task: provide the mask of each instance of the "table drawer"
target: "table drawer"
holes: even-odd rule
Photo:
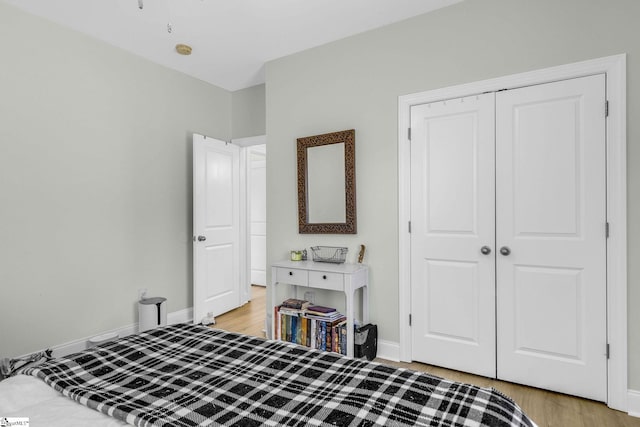
[[[307,270],[297,269],[278,267],[276,270],[276,281],[279,283],[291,284],[301,286],[308,286],[308,274]]]
[[[344,275],[339,273],[334,273],[315,271],[309,271],[309,286],[311,287],[331,290],[344,291]]]

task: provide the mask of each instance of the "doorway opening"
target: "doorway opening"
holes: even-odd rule
[[[242,147],[242,156],[246,174],[246,222],[246,248],[247,270],[246,294],[244,305],[220,317],[220,327],[224,329],[225,322],[230,322],[232,330],[243,329],[242,333],[264,337],[266,336],[266,327],[265,300],[267,280],[266,275],[266,172],[267,144],[266,135],[234,139],[231,142]],[[236,325],[238,319],[244,319],[242,325]]]

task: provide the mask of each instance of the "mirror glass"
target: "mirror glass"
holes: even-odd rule
[[[346,219],[345,184],[344,167],[344,143],[338,143],[307,148],[307,181],[308,223],[344,223]]]
[[[297,139],[299,232],[312,234],[319,233],[350,234],[356,234],[355,169],[355,130],[349,130]]]

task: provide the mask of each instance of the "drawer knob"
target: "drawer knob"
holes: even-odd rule
[[[328,278],[326,277],[328,276],[324,275],[321,277],[326,280]]]
[[[293,274],[292,270],[291,272],[290,270],[289,275],[292,276]]]

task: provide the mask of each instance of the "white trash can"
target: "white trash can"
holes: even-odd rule
[[[147,298],[143,299],[138,302],[139,320],[139,332],[140,332],[152,329],[162,325],[167,325],[166,298],[162,297],[154,297],[152,298]]]

